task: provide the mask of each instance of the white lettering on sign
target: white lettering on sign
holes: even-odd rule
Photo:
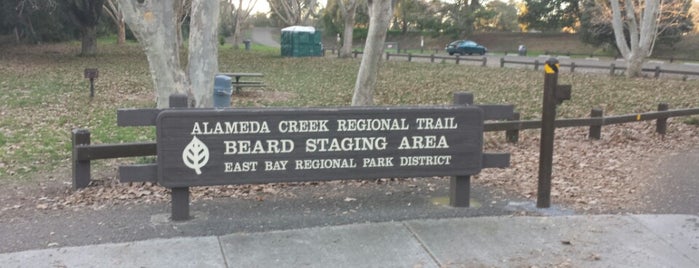
[[[363,167],[393,167],[393,157],[380,157],[378,158],[363,158]]]
[[[457,129],[458,124],[454,122],[455,117],[447,117],[443,118],[417,118],[416,121],[418,130],[431,130],[438,129],[436,130],[443,129]]]
[[[271,133],[267,122],[265,121],[260,122],[256,121],[235,121],[233,122],[195,122],[192,129],[191,135],[216,135],[239,134],[248,134]]]
[[[326,125],[329,120],[289,120],[287,121],[282,121],[278,124],[278,128],[281,133],[293,133],[300,132],[298,133],[319,132],[328,132],[329,130]]]
[[[279,171],[286,170],[286,166],[288,163],[288,161],[286,160],[282,160],[280,161],[265,161],[265,171]]]
[[[450,165],[450,162],[453,156],[449,155],[437,155],[435,156],[416,156],[400,157],[400,166],[432,166],[439,165],[441,166],[446,165]]]
[[[294,141],[287,139],[282,139],[280,140],[258,140],[254,141],[248,140],[237,140],[225,141],[223,142],[225,146],[224,155],[245,154],[266,154],[289,153],[294,150]]]
[[[354,137],[352,138],[312,138],[306,140],[306,152],[326,152],[351,151],[385,150],[387,145],[386,137]]]
[[[406,149],[437,149],[450,148],[444,135],[440,136],[436,136],[432,135],[433,136],[421,136],[403,137],[398,148],[399,150]]]
[[[407,124],[406,119],[337,119],[337,131],[341,132],[346,131],[381,131],[392,130],[390,131],[399,130],[409,130],[409,124]]]
[[[354,168],[356,168],[357,164],[353,158],[339,158],[335,159],[313,159],[295,160],[296,170],[306,170],[329,169]]]
[[[225,166],[224,172],[228,173],[233,172],[247,172],[256,171],[257,166],[258,162],[256,161],[245,161],[243,162],[225,162],[224,164],[224,168]]]

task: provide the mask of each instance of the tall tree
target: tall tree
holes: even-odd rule
[[[445,4],[442,11],[446,16],[444,20],[446,27],[445,32],[450,33],[456,38],[466,36],[472,33],[474,29],[474,24],[475,18],[473,9],[468,4],[468,0],[454,0],[453,3]]]
[[[239,0],[237,8],[235,14],[235,23],[233,31],[233,47],[238,50],[241,37],[241,32],[251,13],[257,2],[257,0],[247,1],[248,3],[245,8],[243,4],[244,0]]]
[[[611,23],[612,19],[612,13],[610,3],[604,0],[584,0],[582,7],[582,13],[579,33],[583,42],[597,46],[604,45],[610,45],[616,48],[616,41],[613,28]],[[691,0],[663,0],[659,6],[658,32],[655,43],[660,44],[671,45],[680,41],[682,36],[692,30],[694,25],[690,11]],[[625,35],[628,36],[629,32],[625,30]],[[624,10],[624,6],[619,7]],[[652,52],[653,46],[650,47]]]
[[[117,3],[113,0],[106,0],[104,7],[104,12],[110,17],[117,27],[117,44],[124,44],[126,37],[126,26],[124,20],[123,15]]]
[[[310,18],[316,16],[317,0],[267,0],[272,10],[272,15],[274,16],[287,26],[296,25],[310,26]]]
[[[351,53],[353,41],[353,33],[356,16],[356,11],[359,4],[361,3],[360,0],[338,0],[338,4],[342,13],[343,18],[344,22],[343,39],[343,43],[341,48],[339,52],[340,57],[346,58],[351,57],[352,53]]]
[[[97,46],[97,27],[102,13],[105,0],[70,0],[67,7],[71,18],[80,28],[82,38],[81,55],[92,55],[96,54]]]
[[[574,28],[579,19],[580,15],[579,0],[524,0],[526,8],[524,12],[520,16],[519,21],[527,26],[528,29],[534,29],[542,31],[559,31],[565,28]]]
[[[156,95],[157,106],[161,108],[169,107],[169,96],[173,93],[183,93],[188,94],[196,107],[209,107],[213,106],[211,90],[213,86],[213,79],[218,67],[217,30],[220,1],[198,0],[192,1],[190,16],[188,56],[188,65],[185,71],[180,60],[180,48],[177,28],[179,19],[177,10],[182,6],[176,1],[146,0],[119,0],[126,22],[145,50],[154,84]]]
[[[612,9],[612,25],[614,32],[617,47],[625,60],[627,65],[626,74],[629,77],[636,77],[641,75],[642,70],[642,66],[645,60],[651,53],[651,47],[655,41],[658,31],[658,23],[660,0],[647,0],[637,2],[626,0],[624,11],[620,7],[619,0],[610,0]],[[628,31],[628,38],[625,33]]]
[[[356,81],[352,103],[353,106],[374,105],[373,96],[379,69],[379,62],[382,57],[385,40],[393,12],[393,8],[394,0],[367,0],[370,19],[368,33],[361,62]]]

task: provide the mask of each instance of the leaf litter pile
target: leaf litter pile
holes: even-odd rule
[[[660,175],[655,171],[663,157],[696,145],[699,141],[699,129],[693,126],[670,121],[668,125],[668,133],[664,137],[655,133],[655,124],[644,122],[604,127],[601,140],[588,140],[586,128],[573,128],[557,129],[556,134],[552,180],[552,203],[575,209],[580,213],[621,212],[630,212],[642,210],[647,199],[647,189]],[[537,188],[539,144],[539,131],[523,131],[517,144],[506,143],[500,134],[488,133],[486,137],[485,152],[511,152],[511,167],[502,169],[485,169],[471,180],[474,185],[486,186],[502,195],[514,195],[519,198],[535,200]],[[97,175],[93,187],[75,191],[67,190],[53,197],[41,197],[36,207],[40,209],[57,209],[81,207],[100,208],[112,203],[145,203],[164,202],[170,199],[168,189],[149,183],[119,183],[114,174],[108,177]],[[192,201],[223,197],[229,198],[253,199],[262,201],[270,195],[293,195],[288,189],[292,187],[301,187],[323,183],[346,184],[351,187],[361,187],[366,184],[371,185],[382,181],[352,181],[337,182],[314,182],[216,186],[190,188]],[[410,183],[427,180],[446,187],[448,178],[417,178],[413,179],[397,179]]]
[[[99,209],[115,204],[129,204],[167,202],[170,198],[168,189],[149,183],[118,183],[116,166],[134,163],[133,159],[93,161],[92,186],[76,191],[70,190],[70,129],[81,127],[91,129],[94,143],[113,143],[153,140],[153,130],[118,128],[115,122],[115,109],[125,107],[147,107],[152,104],[153,96],[146,64],[137,47],[119,48],[108,47],[105,58],[76,59],[67,54],[72,50],[59,46],[46,46],[34,51],[20,51],[19,55],[42,58],[30,66],[22,59],[3,54],[3,60],[9,64],[0,67],[1,75],[9,78],[1,82],[3,94],[0,99],[3,108],[0,141],[5,150],[0,156],[1,176],[27,175],[34,178],[27,181],[5,180],[7,194],[0,198],[0,212],[24,208],[47,210],[88,208]],[[588,140],[588,128],[560,128],[556,130],[552,185],[552,202],[584,212],[631,212],[642,209],[648,198],[648,188],[659,179],[658,166],[665,157],[691,149],[699,143],[699,130],[696,125],[685,124],[682,118],[669,119],[666,136],[656,134],[654,121],[603,126],[601,140]],[[387,62],[381,71],[375,101],[381,105],[450,103],[453,92],[466,88],[476,96],[476,103],[512,103],[525,118],[539,118],[541,81],[529,78],[540,73],[526,70],[497,69],[497,77],[487,68],[434,64],[427,68],[425,64]],[[239,54],[223,51],[220,71],[265,72],[266,89],[245,91],[233,96],[233,107],[291,106],[330,106],[345,105],[350,102],[358,62],[354,60],[330,59],[289,59],[263,54]],[[670,103],[672,108],[699,106],[699,84],[695,81],[641,79],[633,80],[578,73],[561,77],[561,83],[573,84],[573,99],[559,107],[559,118],[585,117],[591,107],[602,107],[607,115],[651,111],[660,100]],[[471,180],[473,184],[486,187],[497,194],[532,200],[536,198],[539,151],[539,130],[521,131],[519,142],[515,144],[505,142],[503,131],[485,133],[484,152],[510,152],[511,166],[503,169],[485,169]],[[219,198],[238,198],[264,201],[268,197],[293,197],[292,188],[320,184],[316,182],[254,185],[235,185],[191,188],[192,201]],[[425,183],[430,190],[437,186],[448,187],[448,178],[419,178],[397,179],[388,178],[371,181],[337,181],[320,183],[334,185],[338,188],[370,186],[387,182],[412,184]],[[85,97],[82,68],[109,61],[110,66],[101,68],[97,95],[93,101]],[[42,105],[59,117],[38,116],[30,105]],[[39,77],[48,77],[54,87],[30,83]],[[26,103],[37,90],[43,95],[38,104]],[[463,77],[453,78],[454,71],[466,71]],[[505,76],[518,83],[503,83],[501,76]],[[49,132],[32,129],[38,123]],[[324,72],[331,73],[332,79],[321,79]],[[36,139],[18,140],[23,134]],[[45,144],[31,144],[35,140],[44,140]],[[301,70],[319,70],[313,74]],[[33,170],[37,165],[47,168]]]

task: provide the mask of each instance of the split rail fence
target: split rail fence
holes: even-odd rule
[[[452,56],[441,56],[433,54],[426,55],[422,54],[402,53],[394,53],[386,52],[385,55],[386,60],[390,60],[390,58],[406,58],[408,62],[412,62],[415,59],[430,59],[431,64],[437,60],[442,61],[454,61],[457,65],[465,61],[480,62],[482,67],[486,67],[487,65],[488,58],[484,56],[462,56],[458,55]],[[596,69],[609,70],[609,74],[613,76],[618,71],[623,70],[627,67],[619,66],[618,67],[614,61],[608,65],[580,64],[573,62],[559,65],[560,67],[569,69],[572,74],[577,69]],[[699,76],[699,72],[678,70],[664,69],[657,65],[655,68],[642,68],[643,72],[653,73],[654,78],[659,78],[662,73],[668,74],[683,75],[685,80],[687,76]],[[500,67],[503,68],[508,64],[532,65],[536,71],[546,63],[537,59],[532,61],[509,59],[502,57],[500,59]],[[356,58],[363,53],[359,51],[352,51],[354,58]]]
[[[156,142],[147,142],[108,144],[91,144],[89,130],[83,129],[77,129],[72,131],[72,152],[73,188],[77,189],[87,187],[90,182],[90,161],[94,160],[131,157],[152,156],[158,155]],[[589,118],[557,119],[554,124],[555,128],[576,127],[589,127],[589,139],[600,139],[602,127],[606,125],[619,124],[642,121],[656,120],[656,132],[664,135],[667,130],[667,119],[673,117],[691,116],[699,114],[699,108],[694,108],[670,110],[668,104],[660,103],[657,111],[633,114],[610,116],[603,116],[603,109],[592,109]],[[515,113],[509,121],[492,121],[484,123],[484,132],[490,132],[505,131],[505,135],[508,142],[517,143],[520,130],[535,129],[541,129],[541,120],[519,120],[519,113]],[[142,182],[144,178],[156,178],[157,166],[153,164],[145,164],[120,167],[122,182]],[[153,126],[158,113],[162,111],[161,109],[151,109],[152,116],[143,116],[143,111],[137,116],[126,109],[120,109],[117,113],[117,125],[122,126]]]

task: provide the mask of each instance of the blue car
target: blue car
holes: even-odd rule
[[[446,46],[446,52],[450,55],[458,54],[463,55],[467,54],[470,55],[476,54],[483,55],[487,52],[487,48],[472,41],[468,40],[458,40],[453,42],[452,42]]]

